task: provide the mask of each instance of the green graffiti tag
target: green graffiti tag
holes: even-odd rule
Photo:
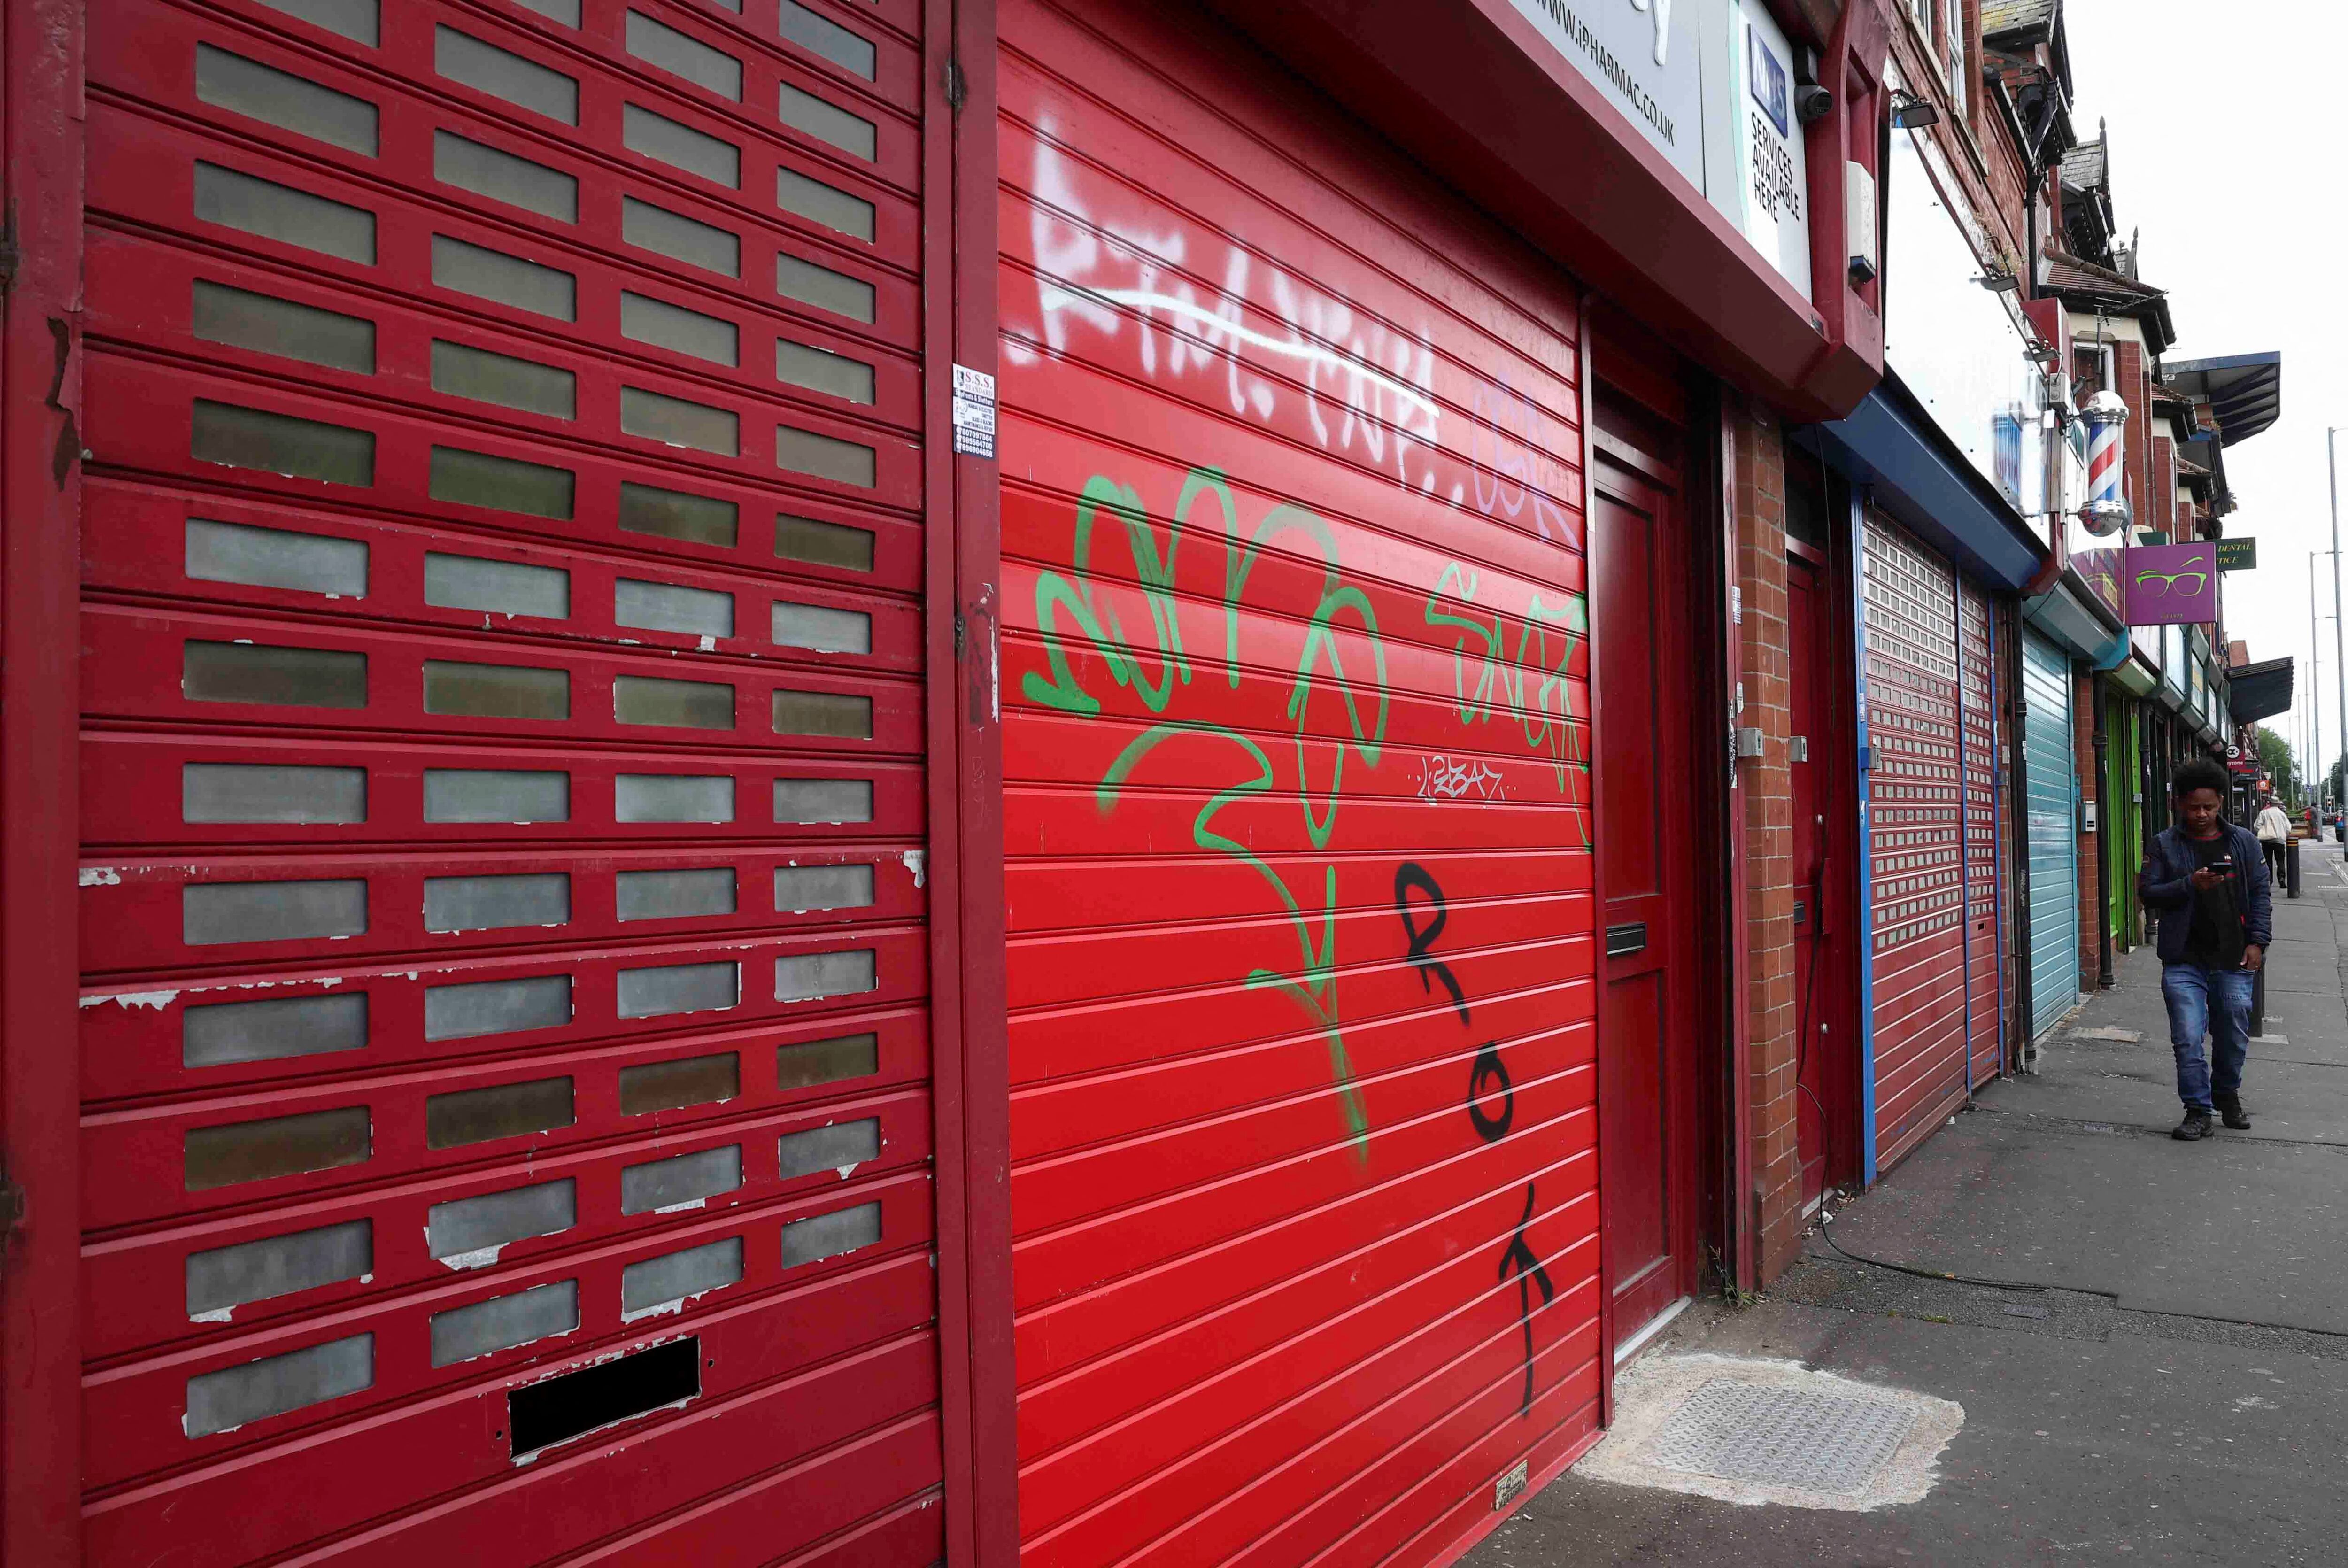
[[[1452,634],[1455,709],[1463,726],[1490,723],[1497,714],[1515,719],[1528,750],[1551,762],[1560,793],[1566,789],[1569,773],[1587,763],[1574,720],[1569,669],[1588,632],[1586,596],[1570,593],[1553,602],[1534,592],[1523,615],[1513,655],[1507,653],[1503,614],[1478,605],[1478,574],[1455,562],[1447,563],[1425,605],[1425,622],[1440,635],[1447,628]],[[1576,816],[1584,848],[1591,847],[1586,821]]]
[[[1191,469],[1165,522],[1151,518],[1136,490],[1096,474],[1080,491],[1068,574],[1045,571],[1038,579],[1035,604],[1046,669],[1025,674],[1021,689],[1031,702],[1073,715],[1097,717],[1103,706],[1075,673],[1066,652],[1072,633],[1099,655],[1110,677],[1159,718],[1123,748],[1099,781],[1095,797],[1102,812],[1112,812],[1143,762],[1167,746],[1199,746],[1225,754],[1227,779],[1192,820],[1193,844],[1249,867],[1278,897],[1298,945],[1294,966],[1259,966],[1247,973],[1245,985],[1285,995],[1301,1008],[1325,1043],[1349,1137],[1358,1156],[1366,1159],[1368,1125],[1346,1049],[1336,987],[1336,866],[1323,865],[1317,916],[1269,862],[1217,822],[1230,808],[1251,798],[1294,794],[1313,849],[1326,850],[1334,832],[1348,753],[1375,768],[1382,753],[1389,705],[1385,650],[1369,598],[1343,579],[1335,534],[1325,520],[1301,507],[1276,504],[1250,530],[1243,531],[1237,499],[1220,469]],[[1264,550],[1275,541],[1323,562],[1322,583],[1289,684],[1286,716],[1292,726],[1296,779],[1284,789],[1271,754],[1240,729],[1204,718],[1169,716],[1178,691],[1193,684],[1194,662],[1185,643],[1175,584],[1181,549],[1220,551],[1223,677],[1229,690],[1240,689],[1243,598]],[[1096,598],[1093,554],[1100,533],[1120,527],[1149,618],[1146,648],[1138,645],[1113,606]],[[1325,691],[1339,704],[1347,738],[1338,742],[1325,781],[1311,779],[1313,704]],[[1350,622],[1373,658],[1368,702],[1347,671],[1339,633]]]

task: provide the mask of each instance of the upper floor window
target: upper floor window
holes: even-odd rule
[[[1963,0],[1940,0],[1943,9],[1942,47],[1945,76],[1952,104],[1961,119],[1968,114],[1966,34]]]
[[[1968,113],[1967,56],[1965,38],[1964,0],[1908,0],[1909,7],[1921,33],[1931,41],[1941,63],[1943,77],[1952,104],[1961,119]]]

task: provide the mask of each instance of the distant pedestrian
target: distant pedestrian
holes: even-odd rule
[[[2256,834],[2264,851],[2271,877],[2278,884],[2285,876],[2287,847],[2292,835],[2289,818],[2275,800],[2270,798],[2257,814],[2254,826]]]
[[[2248,1130],[2251,1124],[2240,1101],[2253,983],[2271,936],[2271,884],[2258,841],[2250,831],[2222,820],[2228,777],[2215,761],[2197,758],[2178,766],[2171,779],[2176,824],[2155,836],[2140,874],[2141,898],[2158,913],[2157,943],[2184,1119],[2171,1136],[2183,1141],[2209,1136],[2214,1109],[2229,1129]],[[2215,1065],[2203,1055],[2205,1033]]]

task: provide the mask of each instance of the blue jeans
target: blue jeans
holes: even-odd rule
[[[2250,971],[2214,969],[2194,964],[2167,964],[2163,968],[2162,989],[2169,1020],[2179,1098],[2188,1109],[2212,1110],[2212,1095],[2229,1099],[2239,1093],[2248,1047],[2248,1023],[2254,977]],[[2201,1047],[2206,1033],[2210,1038],[2215,1063],[2214,1086],[2209,1064]]]

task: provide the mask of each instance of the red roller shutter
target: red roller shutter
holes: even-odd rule
[[[1865,527],[1864,598],[1870,838],[1874,1148],[1878,1170],[1887,1170],[1914,1147],[1967,1093],[1968,1028],[1956,576],[1948,565],[1889,522],[1870,513]]]
[[[1992,633],[1994,614],[1987,596],[1970,583],[1961,585],[1962,738],[1965,871],[1965,941],[1970,1085],[1976,1087],[2002,1071],[2003,980],[2000,906],[2005,840],[2000,786],[2005,771],[1999,766]]]
[[[89,26],[82,996],[86,1540],[91,1563],[535,1562],[594,1550],[629,1561],[929,1563],[942,1552],[924,837],[921,12],[912,0],[752,0],[723,9],[656,1],[104,0]]]
[[[1600,1346],[1578,325],[1571,284],[1214,23],[1179,6],[1009,3],[1001,13],[1005,771],[1022,1532],[1035,1564],[1431,1562],[1492,1511],[1494,1483],[1522,1462],[1538,1477],[1593,1432],[1608,1360]]]

